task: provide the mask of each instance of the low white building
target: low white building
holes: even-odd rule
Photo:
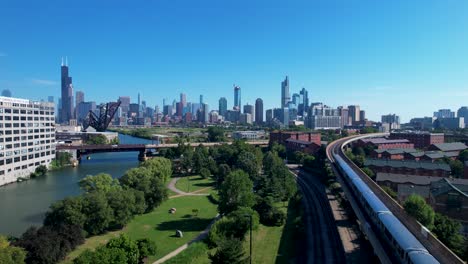
[[[239,139],[256,140],[265,138],[265,132],[263,131],[236,131],[232,133],[232,138],[235,139]]]
[[[40,165],[48,166],[55,156],[55,120],[54,103],[48,102],[37,102],[25,99],[12,98],[6,97],[0,97],[0,185],[14,182],[21,177],[27,177]]]

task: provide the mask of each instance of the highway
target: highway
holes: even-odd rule
[[[304,217],[306,237],[306,244],[304,248],[306,251],[303,255],[303,259],[300,259],[299,263],[346,263],[343,246],[340,238],[332,211],[323,185],[312,175],[299,169],[295,169],[291,172],[296,176],[299,187],[303,195]]]

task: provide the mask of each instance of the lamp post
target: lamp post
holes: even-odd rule
[[[252,264],[252,215],[244,215],[245,217],[249,217],[250,219],[250,252],[249,263]]]

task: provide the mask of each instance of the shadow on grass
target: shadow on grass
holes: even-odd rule
[[[183,232],[188,232],[201,231],[205,229],[209,224],[212,220],[213,219],[191,218],[185,218],[187,219],[182,219],[170,221],[163,222],[156,226],[155,229],[157,230],[164,231],[175,230],[180,230]]]
[[[301,252],[301,245],[305,244],[304,236],[301,235],[301,231],[297,230],[298,226],[297,227],[296,217],[298,217],[299,211],[297,207],[295,207],[294,203],[291,199],[288,205],[287,216],[286,222],[281,236],[280,244],[275,262],[276,264],[289,263],[291,262],[291,259],[295,259],[297,252]]]
[[[214,183],[195,183],[197,184],[193,184],[193,186],[204,187],[210,187],[214,185]]]

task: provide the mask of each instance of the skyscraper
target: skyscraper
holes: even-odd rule
[[[219,100],[219,115],[224,116],[222,117],[226,117],[227,107],[227,99],[225,97],[221,97]]]
[[[459,108],[457,112],[457,117],[462,117],[464,118],[465,128],[467,128],[468,126],[468,107],[466,106],[462,106],[464,107]]]
[[[255,114],[255,109],[253,105],[246,104],[248,105],[244,105],[244,114],[250,114],[250,115],[252,119],[254,118]],[[251,120],[253,121],[255,120]]]
[[[120,96],[117,100],[121,102],[120,106],[121,110],[121,116],[119,117],[128,117],[128,113],[130,109],[129,110],[131,100],[129,96]]]
[[[238,86],[234,85],[234,105],[233,109],[236,110],[240,111],[241,107],[241,88]]]
[[[68,123],[73,117],[73,108],[74,110],[73,101],[73,96],[72,79],[69,74],[68,62],[66,58],[65,64],[62,57],[61,74],[61,110],[59,118],[60,123]]]
[[[355,122],[359,122],[360,120],[360,106],[358,105],[350,105],[349,107],[348,105],[349,115],[349,116],[351,119],[352,125]]]
[[[200,103],[199,101],[200,105],[203,105],[203,95],[200,95]]]
[[[84,99],[84,92],[80,91],[77,91],[75,97],[75,104],[76,106],[82,102],[86,101]]]
[[[289,82],[288,77],[287,75],[285,79],[281,84],[281,107],[283,108],[288,107],[288,102],[291,100],[289,90]]]
[[[308,92],[305,88],[302,88],[301,92],[300,90],[300,101],[298,107],[298,113],[300,116],[304,116],[308,111],[309,107],[309,103]]]
[[[48,96],[48,102],[53,103],[54,101],[54,96]]]
[[[255,120],[256,124],[262,124],[263,122],[263,100],[261,98],[257,98],[255,104]]]

